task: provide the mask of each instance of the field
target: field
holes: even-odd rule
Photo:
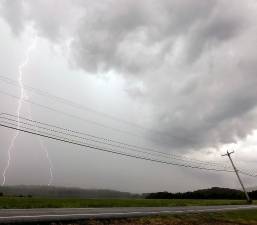
[[[234,205],[243,204],[247,203],[243,200],[199,200],[177,199],[172,200],[167,199],[163,200],[151,199],[82,199],[74,198],[76,199],[68,198],[54,199],[50,198],[22,197],[0,197],[0,208],[66,208],[96,207],[156,207],[160,206],[164,207],[179,206],[197,206],[220,205]],[[256,204],[256,200],[254,203]]]

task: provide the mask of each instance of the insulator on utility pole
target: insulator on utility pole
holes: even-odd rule
[[[240,184],[245,194],[245,196],[247,200],[248,203],[252,203],[252,201],[249,196],[240,177],[239,174],[239,173],[232,159],[231,154],[235,153],[233,152],[235,151],[229,152],[227,149],[227,153],[221,156],[228,156],[234,170],[236,174]]]

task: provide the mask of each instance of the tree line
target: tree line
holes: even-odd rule
[[[213,187],[213,188],[187,192],[182,193],[180,192],[176,193],[164,192],[160,192],[144,194],[145,199],[244,199],[245,197],[243,192],[239,190],[232,189],[226,188]],[[251,199],[257,199],[257,191],[253,191],[249,192],[249,195]]]
[[[225,188],[214,187],[212,188],[186,192],[171,193],[166,191],[162,192],[149,193],[141,194],[132,194],[128,192],[123,192],[111,190],[84,189],[77,188],[63,187],[36,186],[29,186],[22,185],[18,186],[4,186],[0,187],[0,196],[34,197],[72,198],[135,198],[158,199],[245,199],[244,193],[242,191],[233,189]],[[257,190],[249,192],[250,199],[257,200]]]

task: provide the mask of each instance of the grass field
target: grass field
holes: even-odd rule
[[[162,207],[169,206],[193,206],[222,205],[233,205],[244,204],[247,203],[243,200],[197,200],[177,199],[173,200],[143,199],[77,199],[79,198],[73,199],[70,198],[64,199],[38,198],[34,197],[33,198],[25,197],[0,197],[0,208],[62,208],[69,207],[67,208],[94,207],[153,207],[164,206]]]

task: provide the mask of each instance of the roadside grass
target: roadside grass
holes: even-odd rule
[[[150,224],[148,225],[158,224],[160,225],[165,224],[169,225],[170,224],[186,224],[190,225],[193,224],[197,225],[206,224],[228,224],[233,225],[231,224],[237,225],[235,224],[253,225],[257,225],[257,210],[255,209],[253,210],[242,210],[232,211],[213,213],[188,214],[160,216],[149,218],[145,217],[143,218],[139,218],[139,223],[137,223],[136,218],[132,223],[124,224],[128,225],[133,224],[137,225],[138,224]]]
[[[17,208],[71,208],[94,207],[161,207],[184,206],[198,206],[221,205],[238,205],[247,203],[243,200],[201,200],[179,199],[160,199],[162,200],[154,199],[89,199],[67,198],[61,198],[57,199],[49,198],[27,197],[0,197],[0,208],[4,209]],[[257,203],[255,200],[254,204]]]
[[[257,224],[257,210],[242,210],[240,211],[233,211],[229,212],[217,213],[217,217],[215,214],[210,216],[216,216],[218,220],[220,220],[232,222],[238,222],[244,224]]]
[[[122,224],[123,225],[257,225],[257,210],[242,210],[240,211],[236,211],[213,213],[186,214],[169,215],[149,217],[136,218],[122,219],[96,220],[90,220],[70,223],[51,223],[51,225],[118,225]]]

